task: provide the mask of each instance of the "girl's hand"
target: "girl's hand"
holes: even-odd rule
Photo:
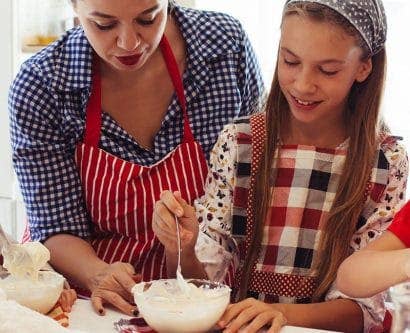
[[[77,298],[77,294],[75,290],[73,289],[64,289],[62,292],[58,301],[60,304],[64,312],[71,312],[72,305],[74,304]]]
[[[265,326],[270,326],[268,333],[277,333],[285,325],[287,321],[283,313],[280,308],[280,304],[268,304],[257,300],[253,298],[249,298],[238,303],[229,305],[223,316],[218,322],[218,326],[222,329],[224,333],[232,333],[240,331],[242,333],[254,333]]]
[[[156,202],[153,215],[153,220],[152,224],[153,230],[157,237],[164,246],[167,253],[174,254],[176,255],[178,251],[178,247],[176,233],[176,225],[175,216],[177,216],[180,228],[181,246],[182,252],[189,253],[193,253],[198,235],[199,229],[198,222],[196,218],[194,208],[186,203],[179,192],[165,191],[161,193],[160,200]]]
[[[94,309],[101,315],[105,314],[104,304],[111,304],[123,312],[128,315],[138,315],[135,305],[132,305],[133,301],[133,297],[130,291],[136,282],[140,282],[141,278],[140,275],[135,274],[134,268],[131,264],[120,262],[113,262],[115,263],[105,265],[102,269],[95,273],[91,280],[91,286],[89,287],[92,293],[91,296],[91,301]]]

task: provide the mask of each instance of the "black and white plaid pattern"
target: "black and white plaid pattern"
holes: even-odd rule
[[[71,233],[86,238],[90,233],[80,182],[74,160],[75,145],[82,140],[85,122],[85,111],[91,89],[91,69],[92,49],[80,27],[70,31],[59,40],[24,63],[10,89],[9,106],[14,166],[19,179],[29,219],[32,239],[43,240],[53,234],[63,232]],[[187,103],[187,109],[194,136],[201,145],[207,157],[223,126],[235,117],[250,114],[258,104],[263,90],[263,84],[257,60],[249,41],[239,22],[227,15],[177,7],[173,11],[187,45],[187,66],[183,78]],[[151,151],[145,150],[107,114],[103,114],[100,148],[130,162],[146,165],[154,164],[180,143],[182,138],[182,114],[176,96],[174,96]]]

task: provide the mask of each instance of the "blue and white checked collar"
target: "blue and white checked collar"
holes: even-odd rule
[[[32,57],[29,61],[39,64],[39,69],[49,83],[49,87],[56,91],[63,91],[67,92],[82,89],[88,89],[91,85],[92,75],[91,71],[92,61],[92,49],[81,26],[73,29],[66,34],[59,40]],[[240,47],[235,39],[236,31],[230,31],[220,25],[216,26],[214,21],[218,14],[207,15],[207,13],[193,10],[187,8],[176,6],[173,14],[181,28],[182,34],[186,42],[187,47],[188,63],[194,64],[191,69],[192,79],[200,86],[207,72],[207,64],[224,55],[230,52],[240,52]]]

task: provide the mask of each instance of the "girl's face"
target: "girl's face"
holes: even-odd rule
[[[297,121],[305,124],[324,123],[343,120],[343,114],[347,107],[347,99],[352,86],[355,81],[360,82],[365,81],[371,71],[372,65],[370,59],[366,61],[361,61],[362,51],[356,44],[354,37],[350,36],[341,28],[328,23],[319,22],[294,14],[285,17],[283,22],[278,61],[278,77],[280,86],[289,104],[292,118]]]
[[[157,48],[164,32],[167,20],[167,0],[123,0],[119,1],[107,0],[77,0],[74,8],[87,37],[95,52],[113,68],[124,71],[129,71],[136,70],[142,67]]]

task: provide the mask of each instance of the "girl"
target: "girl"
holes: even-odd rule
[[[167,0],[71,0],[81,25],[24,63],[10,89],[9,104],[14,167],[18,176],[28,215],[30,231],[25,238],[44,242],[51,252],[51,262],[54,267],[91,295],[94,307],[100,314],[104,314],[103,303],[111,303],[129,315],[135,310],[129,290],[139,278],[135,273],[140,273],[145,280],[166,277],[164,249],[154,236],[151,225],[153,207],[163,188],[181,190],[190,201],[202,195],[209,153],[223,127],[235,117],[251,114],[263,90],[262,80],[254,53],[247,37],[238,21],[226,15],[183,8]]]
[[[353,297],[369,297],[392,286],[410,280],[410,201],[397,214],[394,219],[387,232],[370,244],[364,249],[355,253],[344,261],[339,268],[337,276],[337,287],[344,293]]]
[[[236,332],[243,326],[247,332],[255,332],[265,325],[271,325],[270,332],[275,332],[286,322],[292,325],[348,332],[376,331],[382,327],[384,308],[382,295],[366,299],[350,299],[333,286],[339,264],[353,251],[360,249],[385,230],[402,202],[407,174],[407,160],[405,151],[389,133],[379,116],[386,61],[385,54],[386,21],[381,1],[321,0],[306,1],[288,0],[284,9],[277,66],[265,112],[251,117],[240,119],[223,130],[212,153],[205,195],[193,208],[184,201],[179,193],[164,192],[154,211],[154,230],[166,249],[169,272],[175,271],[176,246],[174,213],[181,224],[183,244],[182,266],[185,275],[218,279],[228,271],[226,281],[232,284],[235,298],[243,301],[230,306],[219,323],[225,332]],[[194,252],[199,227],[201,232]]]

